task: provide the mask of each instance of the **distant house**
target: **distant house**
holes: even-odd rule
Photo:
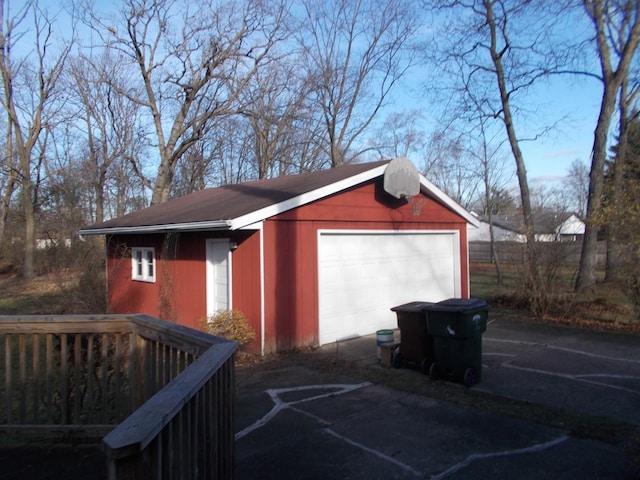
[[[519,222],[507,217],[498,218],[494,217],[493,222],[494,240],[497,242],[525,242],[526,239]],[[479,227],[474,229],[469,229],[468,236],[470,241],[491,241],[488,217],[471,213],[479,219]]]
[[[395,161],[340,166],[329,170],[256,181],[203,190],[80,230],[81,235],[105,235],[107,240],[108,300],[114,313],[146,313],[197,328],[201,320],[219,310],[232,308],[241,310],[257,333],[252,349],[264,353],[325,344],[398,325],[392,307],[415,300],[430,301],[469,296],[467,226],[478,226],[477,219],[415,171],[415,194],[406,199],[397,197],[387,189],[388,169]]]
[[[562,216],[554,222],[555,228],[554,227],[555,239],[558,241],[576,241],[581,240],[585,232],[585,223],[575,214],[572,213]]]
[[[63,246],[69,249],[72,245],[72,240],[69,238],[62,239],[56,238],[52,238],[49,237],[45,238],[36,238],[36,249],[41,250]]]
[[[577,241],[581,239],[585,230],[585,224],[578,216],[572,213],[563,214],[547,213],[534,215],[534,232],[536,240],[542,242],[569,241]],[[493,220],[494,232],[494,240],[498,242],[512,241],[517,242],[526,242],[523,218],[519,216],[494,216]],[[487,216],[474,214],[480,222],[479,228],[469,230],[469,241],[490,241],[489,221]]]

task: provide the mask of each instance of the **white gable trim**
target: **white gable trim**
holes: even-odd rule
[[[313,202],[383,175],[385,169],[387,165],[385,164],[367,171],[325,186],[279,203],[261,209],[231,220],[230,230],[243,229],[252,224],[263,221],[271,217]],[[475,227],[479,227],[480,222],[472,215],[421,174],[420,183],[424,188],[441,202]]]
[[[302,194],[298,196],[236,218],[231,221],[231,230],[241,229],[246,226],[310,203],[360,184],[382,175],[387,164],[385,164],[353,176]]]

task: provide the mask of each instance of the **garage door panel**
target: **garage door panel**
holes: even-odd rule
[[[319,294],[319,335],[321,344],[372,333],[381,328],[394,328],[396,324],[395,314],[390,311],[391,307],[414,300],[435,301],[459,295],[459,241],[457,232],[328,232],[320,232],[318,250]]]

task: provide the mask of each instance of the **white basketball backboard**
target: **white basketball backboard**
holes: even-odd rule
[[[384,172],[384,181],[383,186],[385,191],[396,198],[400,199],[412,197],[420,193],[420,175],[412,161],[405,157],[398,157],[390,162],[387,166]]]

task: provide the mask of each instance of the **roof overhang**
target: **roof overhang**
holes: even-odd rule
[[[386,163],[374,168],[296,196],[283,201],[229,220],[218,220],[198,222],[137,226],[89,229],[82,229],[77,232],[81,235],[134,234],[155,233],[177,231],[201,231],[205,230],[214,231],[231,231],[254,228],[266,219],[307,204],[382,176],[388,164]],[[479,227],[480,223],[478,219],[420,174],[420,181],[421,189],[428,193],[433,197],[466,220],[471,225]]]
[[[120,234],[137,234],[154,233],[178,231],[187,231],[218,230],[222,231],[226,230],[230,230],[231,221],[225,220],[220,220],[216,221],[197,222],[140,226],[120,227],[90,229],[82,229],[77,232],[80,236],[95,235]]]

